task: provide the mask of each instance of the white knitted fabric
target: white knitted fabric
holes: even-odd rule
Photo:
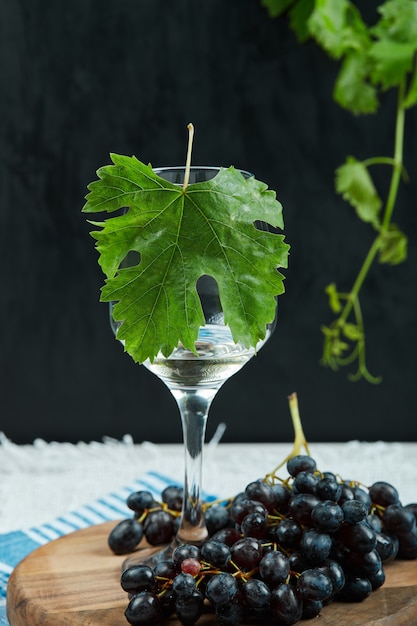
[[[114,491],[140,477],[146,472],[152,470],[171,477],[173,481],[182,481],[184,462],[182,445],[157,445],[147,442],[135,445],[128,434],[122,441],[106,439],[102,442],[80,443],[76,445],[36,440],[33,445],[18,446],[0,434],[0,533],[45,523],[49,520]],[[367,485],[377,480],[392,482],[398,488],[403,504],[417,500],[417,443],[353,442],[330,444],[312,443],[309,450],[318,463],[319,469],[336,472],[344,478],[358,480]],[[243,444],[218,444],[214,441],[205,446],[203,480],[205,491],[223,497],[234,495],[245,487],[248,482],[264,476],[271,471],[288,455],[292,447],[291,443]],[[284,468],[279,474],[286,477]]]

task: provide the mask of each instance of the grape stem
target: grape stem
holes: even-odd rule
[[[294,431],[294,441],[292,450],[288,456],[270,473],[266,477],[266,481],[273,480],[279,469],[285,465],[288,461],[290,459],[300,454],[303,448],[309,456],[310,454],[309,446],[304,433],[299,411],[297,392],[294,392],[288,396],[290,412]]]
[[[182,187],[184,193],[189,183],[190,170],[191,164],[192,149],[194,134],[194,127],[192,123],[188,123],[187,127],[189,135],[188,138],[188,146],[186,160],[186,164],[183,184]]]

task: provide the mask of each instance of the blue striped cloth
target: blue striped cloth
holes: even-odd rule
[[[156,499],[160,499],[160,494],[166,486],[175,484],[173,480],[155,472],[149,472],[139,479],[115,492],[108,495],[67,514],[63,515],[48,523],[23,530],[14,531],[0,535],[0,626],[9,626],[6,615],[6,591],[8,579],[15,566],[32,551],[50,541],[80,529],[96,524],[130,517],[132,513],[126,505],[126,499],[131,492],[142,490],[149,490]],[[203,495],[205,500],[213,500],[212,496]]]

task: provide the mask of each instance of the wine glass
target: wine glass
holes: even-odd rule
[[[200,327],[197,340],[195,344],[197,355],[179,344],[168,357],[158,354],[153,361],[147,360],[143,365],[164,382],[177,402],[181,418],[185,453],[185,462],[183,504],[180,526],[176,538],[176,543],[192,543],[198,545],[204,542],[208,535],[203,512],[201,492],[202,480],[202,457],[206,427],[210,406],[218,390],[229,378],[240,370],[260,349],[271,335],[275,324],[275,319],[267,326],[265,338],[257,344],[256,348],[246,348],[240,343],[235,343],[229,327],[225,322],[216,281],[208,275],[202,275],[196,285],[205,318],[205,325]],[[193,166],[190,171],[189,184],[211,180],[221,168]],[[185,167],[153,168],[159,176],[175,184],[183,184]],[[111,323],[115,333],[122,322],[114,322],[111,315]],[[268,225],[257,221],[256,228],[267,229]],[[241,172],[245,177],[252,176],[247,172]]]

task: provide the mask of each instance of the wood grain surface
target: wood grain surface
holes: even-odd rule
[[[125,557],[113,555],[107,547],[107,537],[115,522],[110,522],[76,532],[51,542],[31,553],[15,569],[10,578],[7,594],[7,614],[11,626],[128,626],[123,613],[127,604],[127,596],[120,586],[120,574]],[[417,561],[398,561],[386,565],[385,569],[387,578],[385,584],[362,603],[356,604],[334,603],[324,608],[319,619],[320,626],[401,626],[417,626]],[[211,613],[207,611],[197,623],[202,626],[209,626],[217,624]],[[159,623],[171,626],[180,625],[176,619],[172,618]]]

